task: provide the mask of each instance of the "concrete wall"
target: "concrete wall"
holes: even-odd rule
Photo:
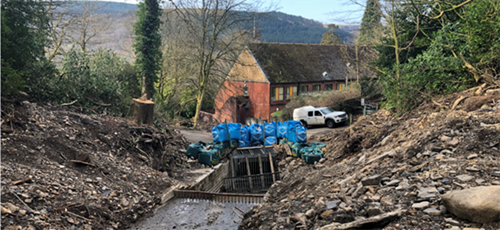
[[[206,191],[208,190],[218,182],[222,180],[229,175],[229,164],[227,161],[226,163],[220,164],[214,167],[214,171],[207,175],[199,182],[190,188],[190,190],[201,191]]]

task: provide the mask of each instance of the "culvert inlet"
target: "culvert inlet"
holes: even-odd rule
[[[141,222],[131,229],[237,229],[244,213],[250,210],[253,205],[261,203],[266,192],[276,181],[280,180],[280,173],[276,167],[278,152],[272,147],[251,147],[234,149],[229,156],[227,162],[216,166],[213,170],[203,176],[189,187],[173,189],[164,197],[165,206],[159,209],[152,217]]]

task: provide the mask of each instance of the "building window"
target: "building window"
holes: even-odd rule
[[[301,85],[299,89],[299,93],[301,94],[309,92],[308,91],[308,85]]]
[[[337,83],[336,86],[336,90],[340,90],[341,88],[341,83]]]
[[[284,88],[282,87],[272,87],[271,90],[271,101],[278,101],[283,100],[284,96]]]
[[[325,84],[325,91],[328,91],[333,89],[333,84]]]
[[[285,96],[286,100],[289,100],[294,98],[294,95],[298,94],[297,93],[297,87],[295,86],[291,86],[293,87],[286,87],[286,94]]]
[[[319,84],[315,84],[317,85],[313,85],[312,89],[313,93],[315,91],[320,91],[321,89],[321,85]]]

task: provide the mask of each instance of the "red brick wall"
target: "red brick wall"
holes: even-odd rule
[[[270,88],[268,83],[254,82],[247,82],[249,101],[249,109],[243,108],[237,104],[235,99],[229,99],[232,97],[245,94],[243,91],[244,81],[230,81],[226,80],[216,96],[215,101],[215,118],[220,122],[226,120],[229,122],[238,122],[238,111],[239,113],[239,122],[244,123],[246,117],[252,117],[269,120],[270,116],[269,109],[270,94],[269,92]]]

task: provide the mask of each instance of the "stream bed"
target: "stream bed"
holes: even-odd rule
[[[169,201],[166,206],[159,209],[155,215],[137,224],[129,229],[148,229],[152,230],[169,229],[178,229],[223,230],[233,230],[238,228],[238,224],[235,222],[240,222],[241,218],[234,213],[233,209],[239,214],[244,215],[234,207],[238,207],[241,211],[245,212],[249,211],[254,204],[252,203],[239,203],[217,202],[206,200],[177,198]]]

